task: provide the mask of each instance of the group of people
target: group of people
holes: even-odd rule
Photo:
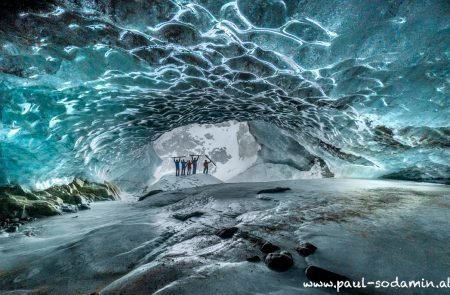
[[[195,174],[196,174],[198,160],[200,156],[198,155],[196,156],[191,156],[191,160],[186,161],[180,157],[174,157],[173,160],[175,164],[176,172],[176,176],[180,176],[188,175]],[[206,158],[203,164],[203,174],[208,174],[209,168],[209,163],[211,163],[211,161],[207,161]]]

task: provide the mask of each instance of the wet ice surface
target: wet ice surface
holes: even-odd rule
[[[29,290],[41,290],[49,294],[85,294],[96,290],[103,294],[222,294],[251,293],[274,294],[310,294],[333,293],[332,290],[304,289],[301,284],[307,280],[303,272],[307,265],[316,265],[355,279],[377,280],[410,279],[447,280],[450,264],[450,221],[448,217],[450,191],[448,186],[388,181],[331,179],[318,179],[267,183],[222,184],[162,193],[150,197],[141,202],[106,202],[94,204],[92,210],[45,219],[30,224],[36,235],[32,237],[17,235],[0,239],[0,290],[24,289]],[[291,252],[294,258],[294,266],[288,272],[280,273],[268,269],[263,262],[255,263],[246,262],[246,258],[263,254],[244,232],[267,240]],[[318,247],[317,252],[305,259],[295,252],[295,247],[302,242],[311,242]],[[214,234],[220,228],[236,226],[240,229],[231,239],[222,239]],[[285,193],[257,195],[257,191],[277,186],[291,187]],[[204,215],[191,218],[183,222],[173,218],[173,214],[185,214],[199,210]],[[435,294],[435,290],[425,289],[400,290],[406,294]],[[370,293],[397,294],[402,292],[392,289],[371,289]]]

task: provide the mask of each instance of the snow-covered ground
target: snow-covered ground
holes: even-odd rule
[[[160,193],[139,202],[105,202],[93,204],[92,210],[43,219],[27,225],[36,235],[28,237],[20,233],[0,238],[0,294],[32,294],[39,291],[43,294],[87,294],[97,291],[103,294],[334,294],[333,290],[303,288],[302,284],[307,281],[304,271],[308,265],[316,265],[347,276],[355,280],[395,280],[396,275],[401,280],[447,280],[450,263],[450,220],[447,215],[450,204],[450,191],[449,186],[407,182],[345,179],[315,179],[277,182],[220,184]],[[262,258],[263,254],[250,236],[269,241],[293,254],[294,266],[286,272],[273,272],[262,262],[253,263],[245,260],[256,255]],[[424,289],[372,289],[349,290],[342,293],[359,294],[444,294],[446,290]],[[296,253],[295,248],[300,242],[310,242],[319,247],[315,254],[304,258]],[[216,235],[217,230],[235,225],[239,230],[231,239],[222,239]],[[275,194],[256,194],[260,190],[278,186],[291,187],[291,191]],[[184,222],[175,216],[190,216]],[[18,293],[8,293],[7,290],[23,290]]]
[[[151,186],[149,190],[157,190],[159,189],[164,191],[184,189],[185,188],[198,187],[202,186],[222,183],[223,182],[213,176],[206,174],[197,174],[193,175],[181,176],[178,177],[174,175],[165,175],[161,177],[158,181]]]

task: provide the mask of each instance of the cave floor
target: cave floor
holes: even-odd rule
[[[347,276],[355,280],[401,280],[447,280],[450,263],[450,221],[448,213],[450,208],[450,188],[444,185],[394,181],[342,179],[317,179],[276,182],[221,184],[161,193],[139,202],[131,201],[101,202],[93,204],[91,210],[38,220],[25,226],[19,233],[0,237],[0,294],[88,294],[95,292],[106,294],[332,294],[335,290],[304,288],[303,283],[308,281],[304,272],[307,265],[315,265]],[[252,263],[245,259],[255,256],[264,257],[256,241],[268,241],[291,253],[294,259],[294,266],[286,272],[273,272],[262,262]],[[433,289],[381,289],[369,288],[356,293],[379,294],[436,294]],[[309,241],[319,248],[314,254],[305,258],[295,252],[296,245]],[[234,226],[240,229],[230,239],[222,239],[216,235],[218,230]],[[276,187],[290,187],[287,192],[256,194],[261,190]],[[356,294],[350,289],[342,293]],[[34,235],[24,235],[31,230]]]

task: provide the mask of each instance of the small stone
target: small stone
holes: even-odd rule
[[[234,236],[234,235],[238,230],[238,228],[236,227],[231,227],[229,228],[225,228],[220,230],[215,234],[218,236],[223,239],[228,239]]]
[[[258,256],[253,256],[246,259],[248,262],[257,262],[261,261],[261,258]]]
[[[282,251],[278,253],[270,253],[266,256],[265,261],[266,265],[271,269],[275,271],[283,272],[288,270],[289,269],[293,266],[293,260],[292,256],[289,252],[285,251]]]
[[[173,216],[174,218],[181,221],[185,221],[190,218],[195,217],[199,217],[203,215],[204,215],[204,213],[200,211],[195,211],[190,213],[182,214],[181,213],[175,214]]]
[[[306,269],[305,273],[307,277],[310,281],[319,282],[329,283],[330,282],[337,283],[337,281],[341,281],[343,282],[347,281],[351,281],[348,277],[335,273],[319,267],[315,266],[310,266]]]
[[[267,242],[263,244],[263,246],[259,249],[264,253],[271,253],[280,250],[280,247],[277,246],[269,242]]]
[[[6,230],[6,232],[10,233],[14,233],[18,231],[18,227],[16,226],[9,226]]]
[[[296,250],[300,255],[305,257],[310,255],[314,253],[317,249],[317,247],[312,244],[307,242],[307,243],[300,244],[296,249]]]
[[[14,218],[13,217],[12,222],[17,223],[21,220],[18,218]]]
[[[275,187],[277,188],[267,189],[261,190],[257,192],[257,194],[270,193],[279,193],[284,192],[288,190],[290,190],[290,188],[279,187]]]

